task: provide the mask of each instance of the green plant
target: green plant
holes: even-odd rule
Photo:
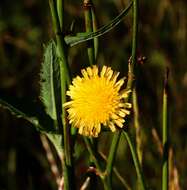
[[[90,65],[95,65],[97,62],[98,50],[98,37],[108,32],[119,24],[131,9],[133,13],[132,36],[132,53],[128,68],[128,78],[125,96],[125,102],[127,103],[132,100],[131,93],[134,89],[136,85],[135,81],[137,69],[137,46],[138,40],[137,36],[138,32],[138,0],[131,1],[125,10],[112,21],[99,29],[96,28],[95,14],[92,0],[84,2],[85,12],[86,32],[78,33],[75,35],[65,35],[67,31],[64,31],[64,0],[49,0],[55,38],[50,40],[50,41],[44,48],[44,55],[41,72],[41,82],[40,80],[41,90],[40,95],[44,108],[42,114],[40,115],[36,112],[31,116],[0,99],[1,106],[10,110],[15,116],[23,118],[30,122],[39,132],[47,136],[54,146],[62,160],[63,169],[64,187],[65,190],[74,189],[76,188],[75,169],[73,158],[74,149],[77,138],[77,129],[71,128],[67,121],[67,114],[64,106],[67,101],[66,93],[72,81],[71,70],[68,63],[68,48],[69,48],[83,42],[87,42],[87,50]],[[138,178],[142,189],[147,189],[145,182],[140,162],[134,144],[130,138],[129,131],[126,129],[118,129],[112,136],[112,141],[106,163],[101,159],[97,149],[96,139],[93,138],[83,137],[87,148],[90,155],[89,162],[94,164],[94,172],[101,180],[105,189],[112,189],[112,182],[115,158],[121,135],[122,132],[126,138],[131,151]],[[166,129],[167,123],[167,102],[165,94],[164,96],[163,111],[163,128]],[[167,163],[163,168],[163,184],[167,182]],[[166,130],[164,130],[164,134],[163,143],[165,144],[167,140]],[[164,185],[163,189],[167,189],[166,185]],[[129,120],[132,118],[129,115]]]

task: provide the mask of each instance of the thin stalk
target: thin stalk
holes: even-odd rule
[[[98,28],[97,27],[97,21],[95,13],[95,8],[93,4],[91,11],[92,15],[93,32],[96,32]],[[97,60],[98,51],[99,43],[98,37],[96,37],[92,40],[94,40],[94,47],[95,61]]]
[[[73,167],[72,158],[71,143],[70,128],[67,123],[66,118],[66,112],[64,106],[63,108],[62,115],[63,131],[63,135],[62,146],[64,150],[63,153],[63,163],[64,181],[64,189],[67,190],[74,190],[75,188],[74,174]],[[62,96],[62,106],[66,101],[65,91],[64,91],[60,93],[64,93],[64,96]],[[64,81],[61,77],[61,85],[64,85],[65,90],[66,89],[65,86],[65,79]],[[62,73],[61,76],[63,76]],[[62,67],[61,70],[63,69]]]
[[[132,156],[136,171],[141,187],[142,190],[146,190],[146,187],[144,179],[143,172],[142,172],[140,164],[136,150],[136,149],[131,139],[129,133],[124,130],[123,129],[123,133],[128,143]]]
[[[92,7],[93,5],[91,0],[84,0],[84,12],[85,22],[85,26],[86,32],[93,32],[93,27],[92,10],[93,8]],[[95,41],[91,40],[87,42],[87,51],[90,65],[93,65],[95,62],[95,57],[94,46],[94,42]]]
[[[64,0],[57,0],[57,10],[59,21],[61,32],[63,30],[64,22],[64,14],[63,16],[64,10]]]
[[[112,173],[114,161],[116,155],[117,149],[118,146],[121,133],[121,131],[117,131],[113,136],[112,143],[110,148],[109,155],[107,160],[106,173],[106,178],[109,188],[112,189]]]
[[[105,190],[110,190],[108,186],[108,184],[106,180],[105,181],[105,176],[103,172],[102,173],[102,169],[98,161],[94,151],[93,152],[94,147],[93,149],[92,144],[90,141],[87,137],[84,137],[84,140],[89,153],[92,158],[94,164],[95,164],[97,171],[97,172],[99,175],[103,183],[104,187]]]
[[[134,69],[136,64],[137,56],[137,44],[138,38],[137,40],[138,28],[138,0],[133,0],[133,27],[132,32],[133,30],[132,39],[132,50],[131,61],[129,61],[128,77],[127,88],[127,89],[131,89],[133,85],[134,77],[135,73]]]
[[[168,156],[169,147],[168,134],[168,71],[167,69],[166,74],[164,87],[163,98],[162,116],[162,132],[163,138],[162,136],[163,148],[163,156],[162,173],[162,190],[167,190],[168,188],[169,171],[168,167],[169,167],[168,161],[169,163]]]
[[[93,161],[96,167],[99,172],[99,174],[102,174],[102,170],[100,166],[96,156],[93,150],[92,144],[91,144],[90,140],[86,137],[84,137],[84,140],[89,153],[92,158]]]
[[[119,172],[115,166],[113,168],[113,171],[116,176],[122,184],[123,185],[125,189],[130,190],[132,189],[130,187],[123,177]],[[107,160],[106,154],[105,156],[102,152],[99,152],[100,155],[106,162]]]
[[[126,190],[131,190],[130,186],[128,184],[123,177],[114,166],[114,170],[113,168],[114,172],[114,173],[119,180],[122,184]]]

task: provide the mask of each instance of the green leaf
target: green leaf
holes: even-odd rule
[[[43,61],[41,70],[40,75],[41,79],[40,83],[41,87],[40,96],[43,103],[44,104],[46,113],[54,120],[57,120],[57,111],[60,111],[57,109],[60,109],[60,91],[61,93],[60,86],[60,79],[59,58],[57,58],[56,50],[56,46],[54,42],[55,41],[50,41],[45,48],[44,53],[44,61]]]
[[[130,2],[126,9],[125,9],[115,18],[109,23],[105,25],[95,32],[85,33],[79,33],[75,36],[65,36],[65,41],[67,45],[73,46],[82,42],[84,42],[88,40],[90,40],[96,37],[98,37],[108,32],[116,26],[121,22],[124,16],[126,16],[130,9],[132,5],[132,2]]]
[[[22,101],[20,106],[18,102],[20,101],[14,97],[13,104],[11,100],[8,100],[12,103],[11,104],[4,100],[0,98],[0,107],[1,107],[10,111],[12,115],[16,116],[18,118],[22,118],[26,120],[34,126],[38,131],[43,132],[54,134],[56,134],[58,133],[56,129],[53,127],[54,123],[54,122],[45,112],[43,108],[38,104],[33,103],[29,104],[29,101]],[[28,111],[25,107],[29,107],[29,109]],[[24,108],[25,103],[28,106],[25,106]]]
[[[1,99],[0,100],[0,107],[4,107],[2,108],[9,110],[11,113],[12,114],[19,118],[23,118],[28,121],[36,127],[39,127],[39,122],[37,118],[35,117],[29,116],[24,113],[16,108],[5,101]]]

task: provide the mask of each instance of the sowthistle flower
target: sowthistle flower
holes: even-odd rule
[[[72,82],[67,93],[71,100],[63,105],[67,110],[69,114],[68,119],[69,119],[69,123],[78,128],[78,132],[83,135],[97,137],[101,130],[102,125],[110,128],[112,132],[115,132],[117,127],[122,128],[124,124],[126,115],[130,114],[129,108],[131,108],[131,103],[125,102],[125,98],[128,97],[130,90],[120,90],[124,83],[125,77],[117,81],[118,75],[119,77],[119,72],[115,72],[109,67],[103,66],[100,73],[98,67],[94,65],[91,69],[91,67],[81,70],[82,77],[78,76],[74,78]]]

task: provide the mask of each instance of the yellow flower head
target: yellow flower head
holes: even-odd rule
[[[78,76],[74,78],[72,84],[67,92],[67,94],[72,100],[64,104],[65,108],[67,108],[69,121],[74,126],[78,128],[78,132],[83,135],[97,137],[101,130],[101,125],[108,126],[113,133],[116,129],[116,127],[122,128],[125,121],[123,118],[131,112],[127,109],[132,107],[130,103],[125,103],[124,100],[128,95],[129,91],[126,90],[120,91],[121,88],[124,83],[124,77],[117,82],[117,78],[120,72],[115,72],[109,67],[103,66],[103,67],[100,73],[97,66],[93,66],[86,69],[81,70],[82,77]]]

